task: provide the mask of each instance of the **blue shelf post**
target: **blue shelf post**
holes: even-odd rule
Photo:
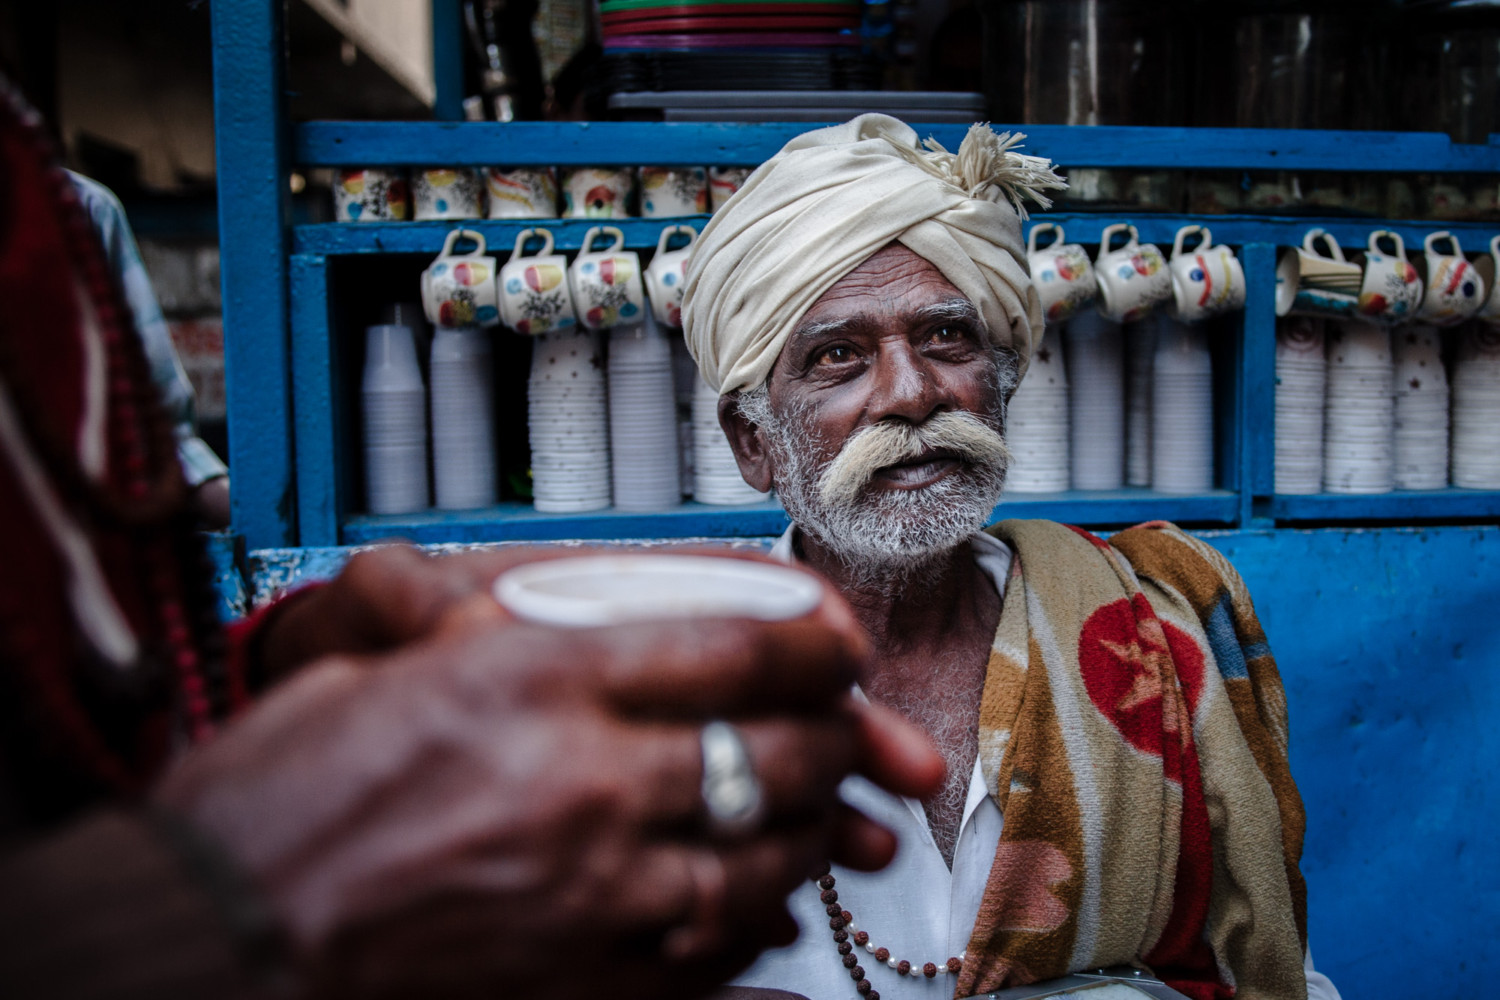
[[[287,262],[289,205],[288,138],[282,121],[283,28],[281,4],[217,2],[212,7],[216,160],[230,452],[233,526],[251,549],[296,544],[289,391]]]
[[[463,108],[463,43],[464,35],[460,0],[431,0],[432,59],[435,94],[433,109],[434,118],[441,121],[462,121],[464,117]]]

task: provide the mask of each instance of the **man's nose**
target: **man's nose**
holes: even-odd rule
[[[928,360],[908,342],[897,345],[884,345],[876,360],[874,386],[871,399],[869,416],[872,421],[889,418],[901,419],[919,425],[950,402]]]

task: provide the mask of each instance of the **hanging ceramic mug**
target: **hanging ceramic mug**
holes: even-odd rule
[[[634,186],[633,170],[626,168],[605,168],[579,167],[565,170],[562,176],[562,187],[564,203],[564,216],[570,218],[622,219],[629,216],[628,206]]]
[[[1180,228],[1176,235],[1170,264],[1174,297],[1170,309],[1179,321],[1196,322],[1224,312],[1244,308],[1246,285],[1243,268],[1231,249],[1224,245],[1212,246],[1210,230],[1206,226],[1191,225]],[[1200,237],[1194,250],[1185,250],[1185,241],[1194,234]]]
[[[693,246],[697,238],[697,232],[693,227],[685,225],[665,226],[659,237],[656,251],[646,272],[646,285],[654,316],[660,324],[670,327],[681,327],[681,308],[687,263]],[[686,235],[688,243],[675,250],[668,249],[674,235]]]
[[[499,271],[499,302],[504,324],[522,334],[532,335],[576,328],[577,320],[567,278],[567,260],[562,254],[553,254],[554,240],[549,229],[525,229],[518,235],[512,257]],[[543,247],[537,255],[524,255],[525,247],[532,238],[543,239]]]
[[[421,291],[425,315],[432,324],[443,327],[492,326],[499,322],[496,282],[496,258],[487,255],[484,235],[473,230],[456,229],[448,234],[441,252],[421,275]],[[474,249],[460,254],[455,249],[461,239],[474,243]]]
[[[408,218],[408,187],[404,171],[397,169],[342,169],[336,172],[333,190],[336,222],[374,222],[403,221]]]
[[[1476,317],[1490,324],[1500,324],[1500,235],[1495,235],[1489,245],[1489,253],[1473,263],[1489,293],[1484,303],[1476,313]]]
[[[1386,230],[1371,232],[1363,264],[1364,273],[1359,295],[1358,313],[1362,316],[1385,322],[1400,322],[1413,318],[1423,300],[1423,284],[1416,269],[1407,259],[1403,240],[1399,234]],[[1388,254],[1381,245],[1388,244],[1393,249]]]
[[[1359,290],[1363,276],[1360,265],[1345,260],[1342,249],[1334,238],[1323,229],[1316,228],[1306,232],[1301,248],[1289,248],[1279,259],[1276,274],[1276,316],[1285,316],[1292,313],[1329,316],[1351,317],[1357,314]],[[1319,252],[1320,244],[1326,252]]]
[[[1061,323],[1095,300],[1099,292],[1093,267],[1082,244],[1065,244],[1065,232],[1060,225],[1044,222],[1034,226],[1028,238],[1028,260],[1033,284],[1040,300],[1045,321],[1049,325]],[[1037,247],[1038,237],[1044,233],[1055,233],[1051,242],[1042,248]]]
[[[641,208],[641,216],[647,218],[668,218],[708,212],[708,172],[702,167],[678,166],[644,166],[639,169]]]
[[[640,323],[644,320],[645,300],[639,257],[635,252],[625,250],[623,232],[614,226],[589,228],[580,251],[568,273],[569,284],[579,319],[583,325],[593,330]],[[602,234],[611,240],[610,245],[602,250],[593,249],[594,240]]]
[[[1424,281],[1425,291],[1417,316],[1419,320],[1441,326],[1455,325],[1467,319],[1480,309],[1487,298],[1484,283],[1478,271],[1463,255],[1457,239],[1448,231],[1429,233],[1424,242],[1424,254],[1417,259],[1416,266]],[[1438,251],[1438,244],[1448,243],[1449,253]]]
[[[486,170],[485,180],[488,199],[488,217],[493,219],[504,218],[557,218],[558,189],[555,170],[551,167],[532,167],[509,169],[491,167]]]
[[[1139,243],[1137,229],[1131,224],[1115,224],[1105,228],[1101,236],[1095,270],[1101,301],[1100,312],[1111,320],[1121,323],[1136,321],[1149,314],[1156,306],[1169,300],[1173,295],[1171,276],[1166,260],[1156,245]],[[1112,236],[1122,232],[1128,235],[1127,242],[1118,249],[1109,249]]]
[[[413,171],[412,188],[416,220],[448,220],[475,219],[483,217],[481,202],[483,186],[478,170],[470,168],[420,168]]]
[[[751,172],[751,168],[741,167],[710,167],[709,175],[710,209],[715,212],[721,207],[737,192]]]

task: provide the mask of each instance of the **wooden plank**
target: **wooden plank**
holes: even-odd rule
[[[806,123],[473,122],[325,122],[301,124],[294,129],[296,162],[308,166],[370,166],[433,163],[448,165],[631,165],[669,161],[713,165],[756,165],[773,155],[793,137],[818,126]],[[1500,172],[1500,144],[1458,144],[1442,133],[1039,125],[1006,127],[1027,134],[1024,151],[1072,167],[1391,172]],[[968,126],[915,124],[914,129],[956,151]]]
[[[1437,491],[1402,491],[1373,495],[1322,494],[1296,496],[1282,495],[1274,497],[1271,503],[1272,516],[1279,522],[1307,522],[1325,524],[1356,522],[1383,522],[1395,524],[1427,520],[1492,520],[1500,518],[1500,491],[1490,491],[1451,488]]]
[[[290,285],[292,293],[291,347],[293,383],[298,545],[332,545],[338,543],[337,462],[334,344],[329,315],[327,259],[319,256],[295,254],[291,257]]]
[[[1274,490],[1275,312],[1275,273],[1276,247],[1260,242],[1243,246],[1241,256],[1247,279],[1247,296],[1240,369],[1243,392],[1240,431],[1243,493],[1248,503],[1251,496],[1267,496]],[[1249,510],[1242,512],[1242,524],[1248,516]]]

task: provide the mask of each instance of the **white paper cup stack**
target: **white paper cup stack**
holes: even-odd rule
[[[1394,369],[1394,483],[1397,489],[1412,490],[1442,489],[1448,485],[1450,391],[1442,360],[1442,342],[1438,329],[1432,326],[1413,324],[1395,330],[1392,335]]]
[[[494,422],[492,352],[489,332],[478,327],[436,328],[430,354],[432,451],[435,506],[441,509],[469,509],[493,505],[497,498],[497,479]]]
[[[1393,369],[1389,330],[1365,321],[1339,321],[1327,325],[1327,388],[1325,418],[1324,490],[1333,493],[1387,493],[1394,487],[1394,430]]]
[[[1071,481],[1073,488],[1084,490],[1112,490],[1121,488],[1124,478],[1124,353],[1121,326],[1089,308],[1074,317],[1066,324],[1064,339],[1070,393],[1071,455]]]
[[[1027,371],[1009,403],[1006,420],[1006,438],[1012,456],[1006,480],[1006,489],[1018,493],[1054,492],[1068,490],[1072,468],[1069,459],[1069,392],[1060,333],[1053,329],[1041,347],[1034,351]]]
[[[718,394],[699,376],[692,403],[693,448],[693,496],[698,502],[717,505],[737,505],[759,503],[770,494],[757,491],[744,481],[729,443],[718,421]]]
[[[427,431],[426,394],[418,362],[413,331],[405,325],[376,325],[366,330],[366,358],[362,382],[362,407],[367,508],[373,514],[409,513],[428,507]]]
[[[692,402],[699,379],[697,366],[686,345],[682,331],[674,330],[667,333],[671,347],[674,390],[678,425],[679,461],[681,476],[681,491],[684,496],[691,496],[693,492],[693,445]]]
[[[1500,329],[1483,323],[1470,323],[1461,332],[1452,377],[1452,481],[1455,486],[1473,489],[1500,489]]]
[[[610,505],[610,462],[604,366],[597,335],[588,330],[569,330],[532,337],[533,351],[528,390],[529,432],[534,503],[538,512],[573,513],[599,509]]]
[[[1151,433],[1152,417],[1152,376],[1156,325],[1154,317],[1143,321],[1126,325],[1124,329],[1126,378],[1125,398],[1126,414],[1126,485],[1146,488],[1151,485],[1152,465]]]
[[[678,429],[670,342],[662,333],[648,309],[641,324],[611,330],[608,371],[609,416],[614,507],[628,511],[655,511],[673,508],[682,502]]]
[[[1159,492],[1182,494],[1207,492],[1213,485],[1213,378],[1211,356],[1205,330],[1199,324],[1184,324],[1165,316],[1158,316],[1152,378],[1152,489]]]
[[[1325,356],[1324,321],[1313,317],[1290,316],[1278,320],[1276,354],[1274,488],[1277,494],[1314,494],[1321,491],[1323,480],[1323,438],[1325,418],[1327,363]]]

